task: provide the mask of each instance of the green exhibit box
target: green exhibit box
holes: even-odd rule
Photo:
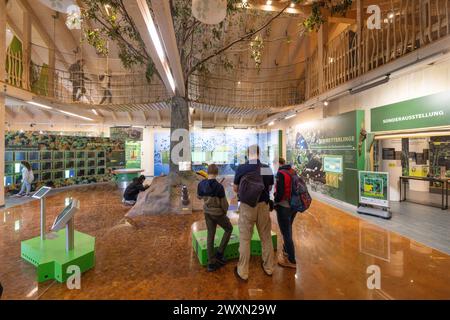
[[[82,273],[94,267],[95,261],[95,238],[89,235],[76,231],[74,237],[74,249],[66,253],[66,230],[64,229],[57,232],[55,239],[46,239],[42,241],[40,237],[37,237],[21,242],[21,257],[25,260],[37,267],[37,278],[38,282],[42,282],[53,279],[61,283],[65,282],[70,275],[67,272],[67,267],[77,265]]]
[[[201,230],[192,233],[192,244],[193,248],[196,253],[200,263],[202,266],[206,266],[208,261],[207,246],[207,230]],[[235,259],[239,257],[239,230],[238,226],[233,226],[233,231],[230,240],[226,249],[224,253],[225,259],[230,260]],[[255,227],[251,241],[251,247],[250,247],[252,255],[261,255],[262,252],[261,243],[258,233]],[[224,230],[221,228],[217,228],[215,236],[214,245],[216,251],[219,246],[224,233]],[[276,251],[277,248],[277,237],[276,233],[272,231],[272,240],[273,246]]]

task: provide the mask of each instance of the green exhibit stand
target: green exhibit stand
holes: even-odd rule
[[[74,249],[66,253],[65,241],[66,237],[66,230],[62,229],[55,234],[58,236],[53,239],[46,239],[42,241],[40,237],[38,237],[21,242],[21,257],[32,264],[37,268],[37,281],[41,282],[54,279],[61,283],[66,281],[68,276],[67,268],[72,265],[77,265],[82,273],[94,267],[95,261],[95,238],[83,233],[75,231],[74,236]]]
[[[38,282],[43,282],[49,280],[55,280],[61,283],[66,281],[68,277],[73,273],[67,273],[69,266],[78,266],[81,273],[93,268],[95,263],[95,238],[89,235],[74,230],[74,215],[79,209],[79,200],[73,199],[56,218],[51,228],[52,233],[48,234],[45,233],[46,220],[45,199],[46,195],[52,190],[48,187],[42,187],[32,197],[41,200],[41,218],[40,220],[41,232],[40,236],[27,240],[21,242],[21,257],[25,260],[37,267],[37,278]]]
[[[208,261],[207,246],[207,230],[201,230],[192,233],[192,244],[193,248],[196,253],[200,263],[202,266],[206,266]],[[230,260],[235,259],[239,257],[239,230],[238,226],[233,226],[233,231],[230,240],[224,253],[225,259]],[[257,231],[255,227],[251,241],[250,251],[252,255],[260,256],[262,253],[261,242]],[[215,236],[214,244],[215,250],[219,247],[224,231],[222,228],[217,228]],[[272,230],[272,241],[275,251],[277,247],[277,235]]]

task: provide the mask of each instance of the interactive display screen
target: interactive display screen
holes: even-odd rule
[[[9,186],[13,184],[13,177],[11,176],[5,176],[4,179],[4,186]]]
[[[28,156],[28,160],[31,161],[38,161],[39,159],[39,152],[35,151],[31,152],[29,152]]]
[[[17,173],[21,173],[21,164],[19,163],[15,163],[14,166],[14,172]]]
[[[50,192],[51,188],[49,187],[44,187],[46,186],[42,187],[33,195],[33,198],[41,199],[42,198],[49,192]]]
[[[94,167],[96,165],[96,161],[94,160],[88,160],[88,167]]]
[[[96,153],[94,152],[88,152],[88,158],[95,158],[96,157]]]
[[[73,178],[75,175],[75,171],[73,170],[65,170],[65,177],[66,179]]]
[[[104,158],[105,156],[105,152],[101,151],[99,152],[98,152],[97,156],[100,158]]]
[[[15,161],[22,161],[26,160],[26,152],[15,152]]]
[[[97,174],[100,175],[101,175],[105,174],[105,169],[103,168],[98,168]]]
[[[11,151],[6,151],[5,154],[5,160],[6,162],[10,161],[14,161],[13,152]]]
[[[81,169],[77,171],[77,177],[81,177],[85,175],[85,169]]]
[[[31,164],[32,170],[35,171],[39,171],[40,169],[40,163],[36,162],[32,163]]]
[[[60,230],[65,227],[68,222],[72,219],[77,210],[79,206],[79,202],[75,199],[74,199],[69,202],[69,203],[63,210],[56,218],[51,228],[51,231],[56,231]]]
[[[97,165],[100,167],[105,166],[105,160],[101,159],[102,160],[98,160]]]
[[[5,174],[9,175],[12,174],[10,175],[14,174],[14,165],[12,164],[5,164]]]
[[[53,155],[54,159],[56,160],[60,160],[64,158],[64,152],[56,151],[55,151]]]
[[[95,175],[96,173],[96,169],[89,169],[88,171],[88,175]]]
[[[44,151],[46,152],[41,152],[41,160],[51,160],[52,158],[52,152],[48,151]]]

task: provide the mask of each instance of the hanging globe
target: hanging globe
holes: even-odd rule
[[[227,0],[192,0],[192,13],[195,18],[201,22],[207,24],[217,24],[221,22],[226,18],[227,8]]]
[[[72,30],[76,29],[80,31],[82,22],[81,12],[79,7],[75,5],[74,5],[67,7],[67,12],[66,25],[68,29]]]

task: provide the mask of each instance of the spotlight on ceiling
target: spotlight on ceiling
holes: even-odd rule
[[[328,106],[329,104],[329,102],[328,101],[324,101],[323,105],[324,103],[324,106]]]
[[[275,121],[272,121],[267,125],[272,126],[275,124]]]

